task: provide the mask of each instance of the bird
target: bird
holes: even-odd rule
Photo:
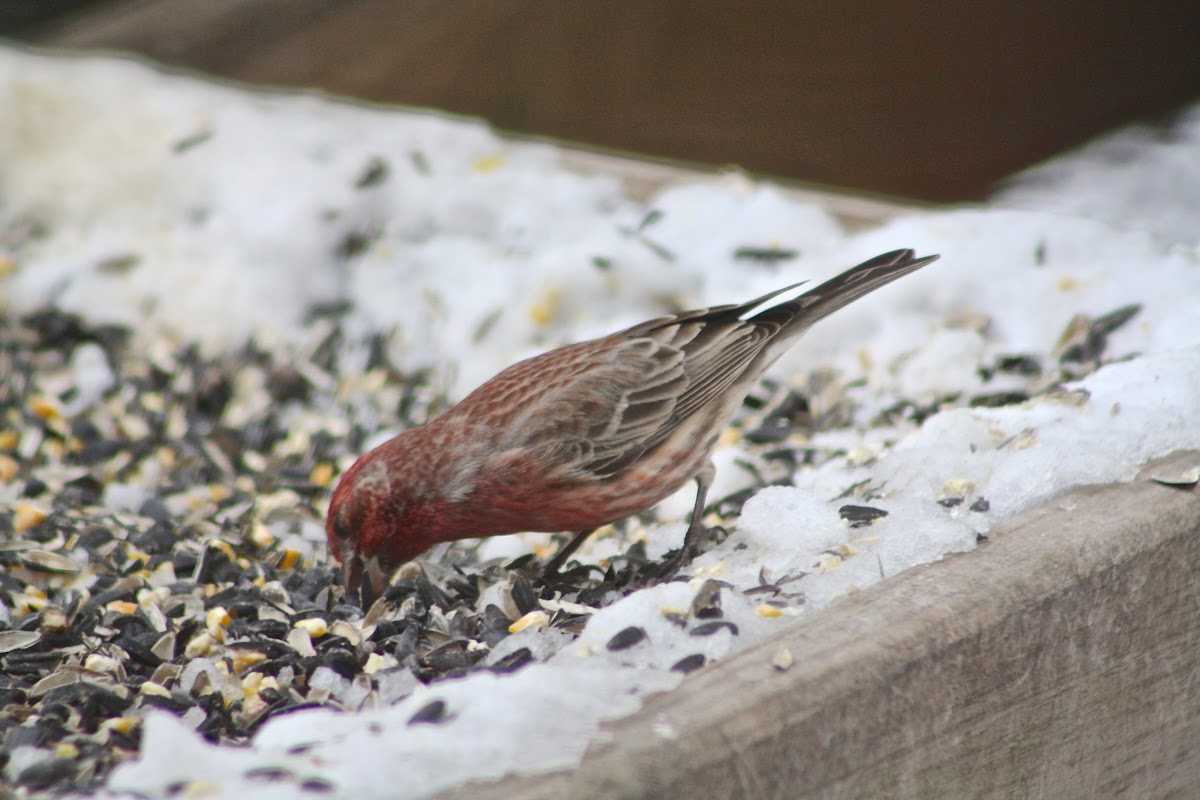
[[[938,255],[916,257],[912,249],[900,249],[874,257],[789,300],[769,305],[774,298],[803,284],[793,284],[744,303],[719,305],[649,320],[613,334],[560,347],[509,366],[423,426],[408,429],[358,458],[342,475],[332,495],[325,521],[330,554],[341,564],[345,594],[369,607],[385,590],[396,568],[441,542],[530,531],[574,534],[547,564],[543,576],[555,573],[595,528],[641,513],[694,479],[697,494],[676,567],[694,555],[705,529],[701,521],[715,470],[710,456],[717,439],[759,377],[815,322],[860,297],[938,259]]]

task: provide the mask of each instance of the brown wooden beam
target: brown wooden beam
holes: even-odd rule
[[[1200,579],[1200,489],[1161,486],[1147,476],[1200,464],[1200,453],[1190,451],[1159,462],[1132,483],[1089,487],[1068,493],[998,528],[978,550],[914,569],[843,599],[825,611],[721,663],[689,676],[678,691],[652,698],[638,714],[605,727],[612,739],[591,746],[582,764],[572,771],[465,786],[439,796],[444,800],[500,798],[910,798],[1027,797],[1066,798],[1200,796]],[[786,672],[773,667],[772,659],[785,648],[796,662]]]
[[[986,2],[618,3],[595,0],[421,1],[355,0],[212,0],[196,4],[165,0],[123,0],[27,35],[38,44],[128,49],[171,63],[256,83],[320,87],[331,92],[479,115],[504,128],[636,152],[715,164],[733,163],[764,173],[909,197],[946,200],[981,197],[997,179],[1132,119],[1157,117],[1200,97],[1200,4],[1172,2]]]

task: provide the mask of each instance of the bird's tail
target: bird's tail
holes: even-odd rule
[[[824,317],[868,293],[920,268],[938,259],[938,255],[917,258],[912,249],[900,249],[877,256],[852,268],[791,300],[769,308],[751,317],[752,321],[778,325],[778,332],[771,338],[780,343],[793,338]]]

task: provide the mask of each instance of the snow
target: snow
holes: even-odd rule
[[[97,320],[131,324],[148,354],[164,339],[197,341],[209,349],[234,348],[248,336],[283,348],[309,339],[304,316],[313,305],[347,301],[360,331],[392,331],[393,357],[405,368],[435,367],[451,396],[459,396],[516,358],[684,307],[744,299],[799,280],[815,281],[897,246],[943,255],[941,261],[855,303],[818,325],[772,371],[785,384],[828,369],[859,403],[855,428],[824,433],[803,444],[831,457],[749,500],[727,539],[692,564],[693,581],[649,588],[596,611],[577,640],[529,629],[506,640],[492,660],[526,645],[548,660],[505,675],[483,673],[426,687],[405,676],[381,678],[398,702],[348,715],[310,709],[270,720],[247,748],[209,746],[183,721],[159,711],[146,718],[141,755],[115,770],[107,791],[155,793],[180,780],[211,797],[291,797],[306,779],[327,782],[343,797],[421,797],[461,782],[571,767],[607,721],[637,710],[646,694],[673,689],[683,678],[669,667],[688,654],[717,660],[825,607],[839,596],[950,552],[968,550],[996,524],[1078,485],[1130,479],[1148,458],[1200,445],[1200,222],[1200,114],[1186,116],[1167,141],[1138,131],[1122,134],[1022,177],[993,207],[907,214],[863,233],[847,234],[829,213],[739,176],[670,185],[645,204],[626,197],[617,179],[568,170],[551,145],[509,143],[476,123],[430,114],[357,106],[313,96],[254,93],[156,73],[141,65],[107,58],[60,58],[0,49],[0,165],[0,303],[19,313],[49,302]],[[987,383],[978,369],[1004,355],[1032,354],[1051,364],[1057,340],[1078,313],[1096,317],[1133,302],[1142,310],[1108,338],[1108,365],[1059,391],[1000,408],[952,408],[914,425],[862,430],[862,425],[902,397],[923,402],[1015,386],[1004,374]],[[739,593],[722,591],[723,618],[739,627],[697,637],[677,622],[707,578],[745,589],[790,577],[785,614],[766,616]],[[693,495],[690,487],[658,508],[662,524],[645,530],[652,556],[679,544]],[[731,440],[718,449],[716,498],[753,485],[742,446]],[[101,354],[81,346],[74,355],[81,404],[116,380]],[[795,250],[798,258],[771,266],[739,261],[733,253],[743,245]],[[838,513],[847,502],[881,508],[888,515],[863,528],[850,527]],[[103,497],[115,509],[135,509],[145,497],[138,487],[113,484]],[[362,689],[331,672],[320,677],[328,691],[362,703]],[[531,541],[510,536],[485,543],[484,556],[527,551]],[[446,703],[446,722],[409,724],[412,716],[435,699]],[[607,642],[630,625],[645,631],[642,643],[613,652]],[[601,559],[619,543],[599,537],[580,553]],[[837,499],[862,480],[874,490],[869,500]],[[262,780],[271,768],[289,776],[280,783]],[[239,692],[214,670],[208,680]]]
[[[1191,107],[1167,125],[1134,125],[1100,137],[1072,152],[1027,169],[1012,178],[994,202],[1008,206],[1084,216],[1123,226],[1149,230],[1171,240],[1197,245],[1200,240],[1200,157],[1200,107]]]

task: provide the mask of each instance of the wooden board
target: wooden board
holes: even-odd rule
[[[310,87],[375,100],[426,106],[484,117],[502,129],[711,164],[735,164],[757,172],[841,187],[939,201],[982,197],[998,179],[1113,127],[1171,112],[1200,95],[1200,3],[1059,2],[1036,6],[1013,2],[940,3],[900,0],[884,3],[607,3],[596,0],[537,0],[422,2],[315,0],[107,0],[80,14],[23,34],[27,41],[50,46],[131,50],[170,64],[255,83]]]
[[[439,796],[445,800],[500,798],[1021,798],[1200,797],[1200,489],[1161,486],[1146,476],[1200,464],[1200,453],[1188,452],[1157,462],[1132,483],[1081,488],[998,527],[980,549],[908,571],[842,601],[743,653],[691,675],[678,691],[652,698],[638,714],[605,727],[611,740],[593,745],[576,771],[469,785]],[[771,665],[782,648],[795,659],[785,672]]]
[[[551,142],[561,150],[560,162],[564,167],[585,173],[612,176],[621,180],[626,194],[643,202],[665,187],[689,182],[710,181],[725,176],[741,175],[737,170],[706,168],[702,165],[628,154],[620,154]],[[878,226],[890,219],[904,213],[909,213],[936,206],[845,191],[838,191],[797,181],[782,181],[773,183],[794,200],[817,205],[832,215],[850,232]],[[516,142],[529,141],[528,137],[509,135],[508,139]],[[744,176],[747,181],[758,180],[752,176]]]

